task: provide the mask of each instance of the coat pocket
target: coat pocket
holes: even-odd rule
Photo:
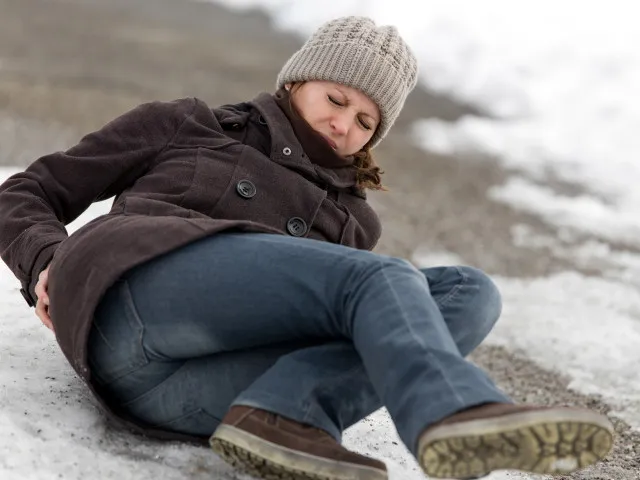
[[[238,143],[223,149],[198,148],[194,178],[190,187],[185,193],[180,203],[197,213],[210,216],[215,207],[230,186],[235,171],[238,165],[238,160],[244,153],[244,146]]]

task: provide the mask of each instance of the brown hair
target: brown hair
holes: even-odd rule
[[[376,163],[371,153],[371,149],[369,146],[365,146],[362,150],[354,154],[354,165],[357,170],[356,176],[358,188],[365,189],[388,191],[388,188],[381,183],[381,175],[385,173]]]
[[[381,176],[385,173],[377,164],[372,155],[370,145],[365,145],[363,149],[353,155],[354,159],[353,164],[357,171],[356,174],[357,188],[364,190],[364,189],[388,191],[388,188],[383,185],[381,181]],[[291,108],[295,111],[296,109],[293,103],[293,93],[305,82],[294,82],[289,91],[290,95],[289,100]]]

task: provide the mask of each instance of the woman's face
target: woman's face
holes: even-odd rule
[[[322,135],[338,154],[345,157],[360,151],[371,139],[380,121],[380,113],[376,104],[362,92],[354,88],[329,81],[307,81],[291,89],[293,103],[300,114],[315,131]]]

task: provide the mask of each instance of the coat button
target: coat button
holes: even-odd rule
[[[285,147],[282,151],[283,154],[287,156],[291,155],[292,151],[289,147]]]
[[[301,237],[305,235],[307,231],[307,225],[305,221],[301,218],[297,217],[294,217],[288,220],[287,229],[289,233],[293,236],[297,237]]]
[[[237,183],[236,189],[240,196],[247,199],[251,198],[256,195],[257,190],[255,186],[251,181],[247,180],[242,180]]]

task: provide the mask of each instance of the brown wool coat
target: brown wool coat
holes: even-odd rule
[[[270,94],[263,93],[251,102],[212,109],[199,99],[190,98],[169,102],[155,102],[139,106],[86,137],[69,150],[44,156],[0,185],[0,255],[21,283],[21,293],[30,304],[35,300],[34,288],[39,274],[50,262],[49,279],[50,313],[61,350],[78,374],[91,385],[86,352],[87,338],[95,308],[110,285],[130,268],[208,235],[230,230],[291,235],[337,243],[360,249],[373,249],[380,235],[380,221],[356,186],[353,167],[327,168],[311,162],[298,141],[288,119]],[[110,212],[93,220],[68,237],[64,227],[95,202],[116,196]],[[144,429],[127,422],[128,426],[154,436],[177,439],[186,437]]]

